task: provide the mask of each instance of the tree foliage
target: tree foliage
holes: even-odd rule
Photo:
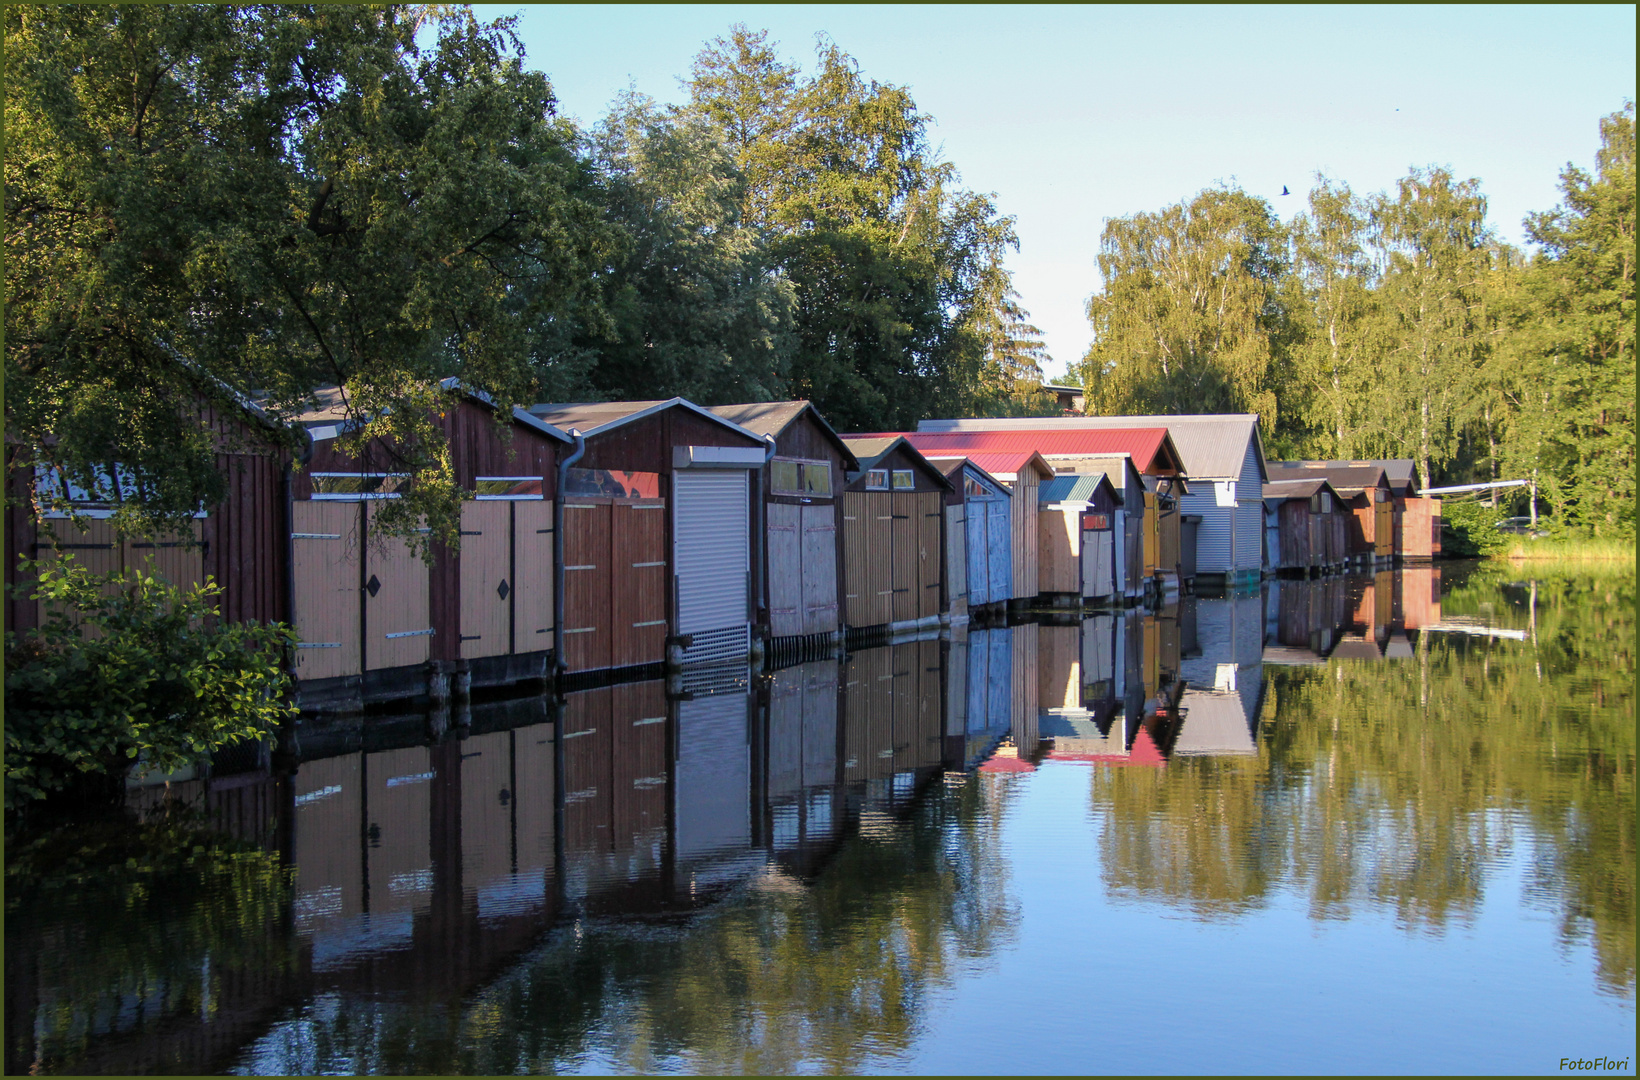
[[[425,416],[428,391],[452,374],[505,402],[529,404],[537,382],[527,345],[543,324],[576,312],[609,235],[545,76],[525,71],[508,20],[482,25],[463,12],[437,17],[436,43],[424,50],[415,41],[426,12],[403,6],[18,6],[7,7],[6,318],[7,433],[20,447],[18,468],[49,459],[80,481],[117,461],[140,479],[144,510],[171,523],[224,493],[212,460],[214,442],[197,423],[196,401],[227,407],[253,397],[279,417],[294,415],[317,386],[342,385],[361,440],[383,437],[417,476],[396,514],[405,526],[456,497],[447,452]]]
[[[198,762],[216,748],[265,735],[295,709],[287,701],[288,678],[281,667],[284,648],[295,640],[289,629],[252,623],[209,623],[213,598],[222,590],[212,582],[184,591],[140,570],[129,576],[92,574],[67,556],[61,564],[36,567],[32,597],[42,602],[43,624],[34,630],[5,632],[5,805],[8,812],[77,785],[119,785],[134,762],[163,774]]]
[[[1104,284],[1087,305],[1094,341],[1074,373],[1086,386],[1091,409],[1109,414],[1258,411],[1271,454],[1307,458],[1411,457],[1423,486],[1509,478],[1532,482],[1513,498],[1546,501],[1558,528],[1600,535],[1634,535],[1634,157],[1633,104],[1603,119],[1594,174],[1568,164],[1561,177],[1562,204],[1525,222],[1536,251],[1529,258],[1491,233],[1479,179],[1460,179],[1444,167],[1413,168],[1390,191],[1364,196],[1319,173],[1303,210],[1284,226],[1261,199],[1222,185],[1160,210],[1107,222],[1098,259]]]

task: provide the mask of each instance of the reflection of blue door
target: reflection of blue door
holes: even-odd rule
[[[987,708],[989,680],[989,639],[993,631],[970,631],[967,652],[968,673],[965,698],[966,710],[965,734],[970,736],[983,732],[987,724]]]
[[[1009,626],[991,629],[990,656],[987,699],[987,729],[999,733],[1009,731],[1011,723],[1011,685],[1012,663],[1011,651],[1013,630]]]

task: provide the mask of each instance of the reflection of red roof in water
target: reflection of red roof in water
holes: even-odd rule
[[[1011,745],[998,746],[992,757],[978,766],[979,771],[990,772],[1034,772],[1037,767],[1028,761],[1019,758],[1017,748]]]
[[[1167,762],[1145,728],[1141,727],[1136,735],[1128,755],[1077,754],[1050,752],[1049,757],[1054,760],[1066,760],[1120,766],[1142,765],[1163,767]]]

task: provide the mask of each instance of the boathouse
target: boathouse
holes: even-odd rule
[[[1005,601],[1011,597],[1013,568],[1010,488],[967,457],[929,459],[950,479],[952,489],[947,496],[946,578],[953,616],[987,605]]]
[[[847,627],[858,629],[880,626],[907,629],[915,625],[935,625],[948,606],[943,594],[943,504],[952,485],[946,476],[902,437],[877,438],[844,436],[844,440],[861,465],[847,480],[843,502],[844,575],[843,620]]]
[[[7,469],[4,540],[5,628],[16,632],[33,628],[42,622],[41,603],[11,592],[11,586],[26,587],[34,578],[19,568],[19,557],[37,558],[44,565],[65,554],[97,574],[144,569],[184,588],[211,578],[223,589],[215,604],[224,621],[289,621],[289,599],[286,551],[286,505],[293,447],[301,437],[246,401],[216,406],[201,401],[195,410],[198,425],[215,443],[214,463],[227,485],[222,502],[199,510],[185,535],[123,536],[114,532],[111,520],[121,500],[137,496],[141,480],[116,463],[95,491],[68,485],[65,495],[85,528],[77,528],[67,512],[45,509],[35,496],[61,490],[65,480],[53,469]],[[16,448],[7,445],[8,460]]]
[[[837,634],[841,627],[838,585],[842,571],[842,545],[839,540],[837,505],[847,473],[860,469],[858,459],[808,400],[715,406],[709,411],[775,443],[774,457],[762,466],[760,489],[764,559],[754,568],[762,623],[773,640]]]
[[[669,400],[535,405],[528,411],[548,424],[579,435],[581,442],[565,461],[562,558],[564,670],[578,672],[666,662],[676,665],[735,660],[749,654],[757,601],[751,569],[761,562],[761,540],[750,524],[762,497],[753,484],[774,451],[773,443],[682,398]]]
[[[1325,478],[1275,481],[1262,485],[1265,522],[1265,566],[1268,571],[1295,573],[1306,576],[1342,568],[1346,560],[1343,499]]]
[[[1394,556],[1394,509],[1389,481],[1382,466],[1376,463],[1341,465],[1323,465],[1307,462],[1270,462],[1268,476],[1273,481],[1325,478],[1337,494],[1348,514],[1345,519],[1347,555],[1351,562],[1370,566],[1390,563]]]
[[[1189,492],[1179,492],[1177,507],[1181,515],[1199,516],[1195,564],[1197,577],[1205,583],[1243,583],[1257,580],[1261,574],[1262,532],[1262,485],[1268,478],[1256,413],[1183,416],[1094,416],[1039,418],[998,418],[922,421],[918,433],[991,431],[1015,433],[1028,431],[1055,432],[1165,428],[1182,463],[1181,471],[1189,480]],[[1055,469],[1062,468],[1054,453],[1039,446]],[[1141,474],[1148,476],[1171,475],[1139,465]],[[1179,552],[1179,566],[1189,563],[1188,552]]]
[[[355,454],[343,453],[339,440],[353,420],[338,388],[317,391],[313,407],[297,417],[313,447],[305,468],[293,476],[289,535],[299,703],[305,708],[351,710],[369,701],[436,693],[428,677],[456,675],[467,685],[498,685],[550,676],[556,648],[554,533],[560,455],[572,444],[568,435],[521,409],[513,408],[507,435],[497,424],[493,400],[447,379],[442,387],[453,399],[435,420],[447,441],[457,484],[469,494],[461,509],[459,550],[434,543],[431,564],[403,538],[378,535],[376,519],[406,479],[395,450],[374,439]]]
[[[1071,474],[1055,477],[1039,487],[1039,594],[1059,598],[1070,597],[1080,601],[1110,599],[1116,595],[1116,558],[1115,527],[1118,523],[1120,504],[1114,488],[1105,472]]]
[[[959,453],[974,457],[982,454],[1037,452],[1054,472],[1102,471],[1112,456],[1127,456],[1144,480],[1141,490],[1123,502],[1132,536],[1124,539],[1123,548],[1137,551],[1137,566],[1128,583],[1135,596],[1143,591],[1143,578],[1156,576],[1169,578],[1176,588],[1185,559],[1180,549],[1178,497],[1184,491],[1183,464],[1166,428],[1124,429],[1059,429],[1013,428],[995,431],[974,426],[991,423],[987,420],[932,422],[965,424],[961,431],[915,432],[906,437],[926,453]]]

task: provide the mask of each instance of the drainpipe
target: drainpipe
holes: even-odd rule
[[[756,597],[755,601],[760,623],[767,614],[765,583],[766,571],[766,499],[770,485],[767,476],[768,465],[778,450],[773,435],[766,433],[763,437],[767,445],[764,461],[759,473],[759,488],[756,501],[757,510],[755,571]]]
[[[295,604],[296,587],[294,571],[294,527],[292,462],[288,459],[282,467],[281,474],[285,571],[285,622],[294,627],[296,619]],[[295,463],[304,467],[310,463],[315,451],[314,440],[306,428],[300,428],[302,446]],[[297,701],[301,701],[296,669],[297,650],[293,647],[287,650],[287,669]],[[288,747],[285,737],[280,737],[279,742]],[[281,735],[288,735],[292,733],[287,729]]]
[[[575,450],[570,456],[560,459],[554,511],[554,529],[553,552],[555,585],[554,594],[554,630],[555,652],[554,663],[557,676],[561,677],[566,670],[563,658],[563,625],[565,614],[564,592],[565,580],[563,537],[564,521],[564,505],[568,470],[583,457],[585,450],[585,438],[575,427],[567,432],[574,438]]]

